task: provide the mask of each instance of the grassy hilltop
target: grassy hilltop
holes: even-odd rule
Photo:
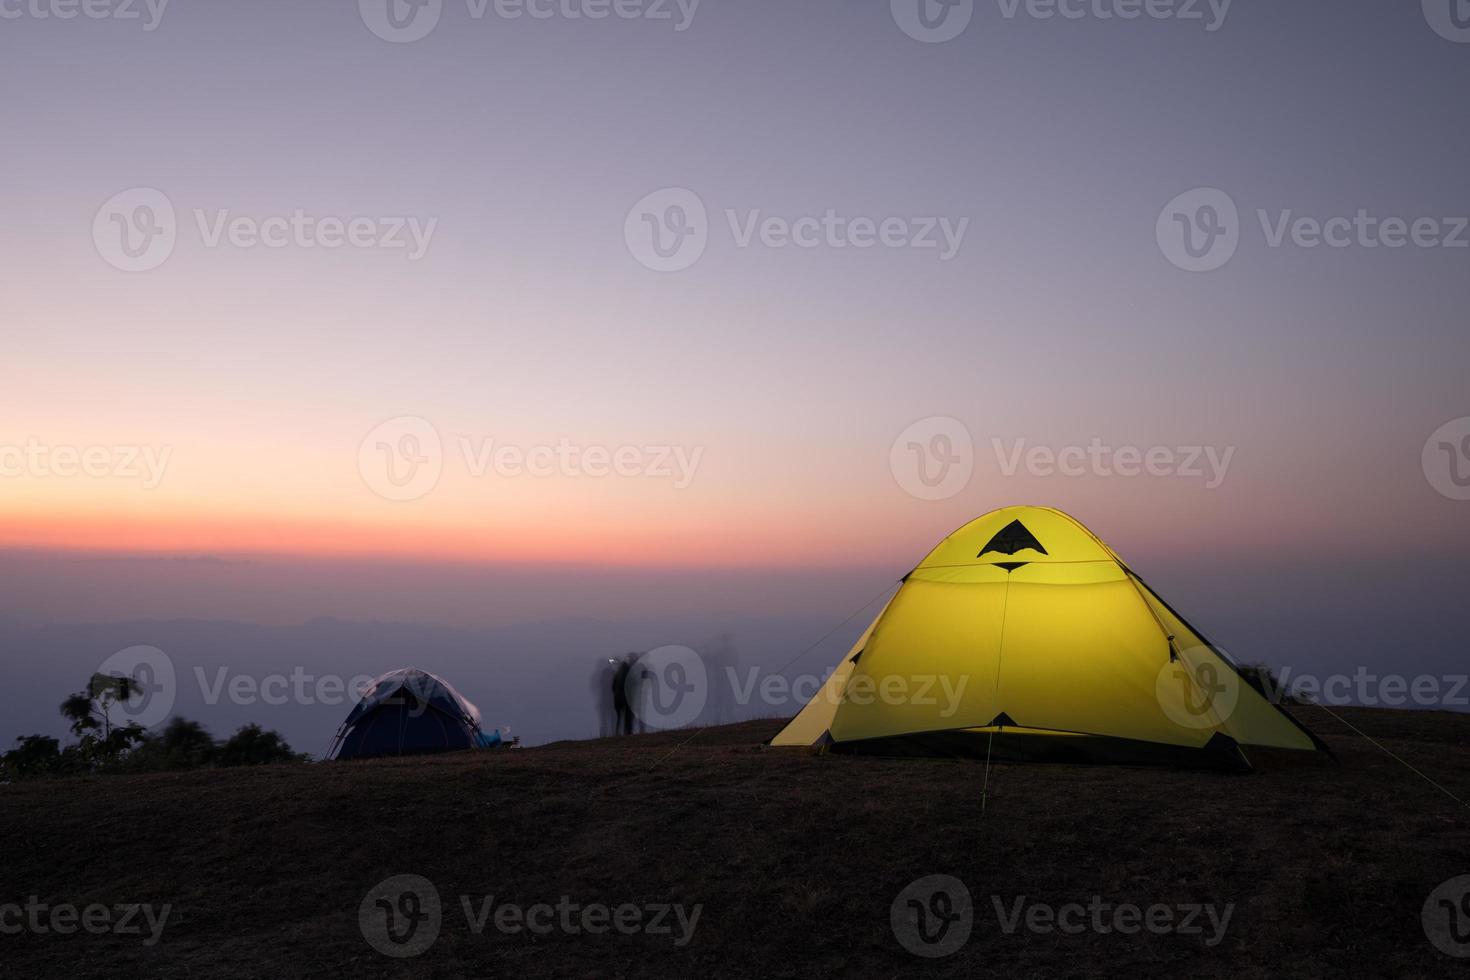
[[[171,907],[155,945],[146,935],[0,934],[5,977],[673,977],[1120,976],[1463,976],[1467,961],[1448,958],[1427,940],[1420,911],[1436,886],[1470,870],[1470,812],[1318,708],[1295,709],[1337,752],[1342,764],[1278,767],[1246,775],[1135,768],[995,765],[982,817],[984,763],[819,756],[760,748],[780,722],[755,722],[706,730],[402,760],[46,780],[0,787],[0,903]],[[1338,713],[1462,799],[1470,799],[1470,718],[1446,713],[1363,710]],[[997,911],[1094,903],[1232,908],[1223,938],[1203,933],[1003,931]],[[974,898],[973,932],[953,956],[924,960],[904,950],[890,923],[890,907],[910,882],[933,873],[958,877]],[[670,914],[670,933],[500,932],[491,913],[477,935],[460,897],[476,915],[507,903],[700,908],[687,936]],[[369,946],[358,915],[371,888],[404,873],[427,878],[443,902],[438,936],[420,956],[395,960]]]

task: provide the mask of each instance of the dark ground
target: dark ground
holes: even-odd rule
[[[1297,713],[1335,748],[1343,765],[1289,766],[1246,775],[1126,768],[996,765],[986,812],[980,815],[984,763],[812,756],[757,747],[780,723],[760,722],[682,733],[406,760],[55,780],[0,787],[0,902],[173,905],[158,945],[113,935],[0,935],[0,977],[778,977],[1461,976],[1470,964],[1435,950],[1421,925],[1421,907],[1442,881],[1470,872],[1470,812],[1318,708]],[[474,934],[459,904],[461,894],[519,903],[703,903],[691,942],[681,948],[667,935]],[[1211,948],[1206,935],[1002,933],[991,900],[1086,904],[1096,895],[1116,904],[1235,903],[1224,940]],[[1470,798],[1470,717],[1445,713],[1344,710],[1341,715],[1464,800]],[[910,881],[936,872],[958,876],[975,896],[974,930],[965,946],[947,959],[922,959],[903,950],[890,925],[890,905]],[[423,875],[443,897],[442,930],[418,958],[392,960],[369,946],[359,925],[359,906],[373,885],[397,873]]]

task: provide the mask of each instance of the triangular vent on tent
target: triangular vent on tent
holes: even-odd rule
[[[1030,531],[1018,520],[1014,520],[993,536],[976,557],[981,557],[992,551],[1007,555],[1012,555],[1019,551],[1030,548],[1042,554],[1049,554],[1046,550]]]

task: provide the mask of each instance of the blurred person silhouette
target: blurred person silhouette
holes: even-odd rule
[[[639,725],[635,706],[639,680],[634,668],[639,655],[635,653],[629,653],[620,657],[608,658],[594,669],[591,680],[598,717],[599,733],[604,736],[633,734]]]
[[[594,665],[589,677],[589,686],[597,718],[597,732],[600,737],[606,737],[617,734],[617,716],[614,691],[616,666],[618,662],[616,658],[602,658]]]

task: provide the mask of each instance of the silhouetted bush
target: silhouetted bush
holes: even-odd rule
[[[181,717],[173,718],[161,732],[151,733],[136,723],[114,724],[110,709],[132,697],[137,681],[125,676],[96,674],[85,690],[71,695],[60,705],[60,711],[69,721],[78,743],[62,748],[57,738],[39,735],[18,737],[18,747],[0,755],[0,783],[65,773],[90,772],[118,773],[185,770],[213,766],[228,767],[309,761],[308,755],[295,752],[278,732],[262,730],[256,723],[244,726],[223,743],[217,743],[200,723]]]
[[[276,731],[263,731],[258,725],[250,724],[243,727],[219,748],[216,763],[221,767],[244,766],[306,761],[308,755],[295,753]]]
[[[128,768],[145,771],[176,770],[198,768],[212,764],[219,750],[212,737],[199,723],[177,716],[157,735],[145,734],[139,744],[130,752],[126,761]]]

